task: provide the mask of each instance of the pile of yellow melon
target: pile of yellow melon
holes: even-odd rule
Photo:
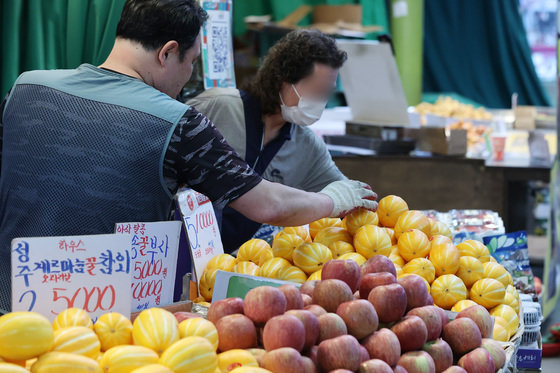
[[[495,339],[508,340],[518,328],[519,297],[508,271],[491,256],[487,247],[478,241],[470,240],[454,245],[449,227],[444,223],[428,217],[420,211],[409,210],[407,203],[401,197],[390,195],[380,199],[377,212],[361,209],[351,213],[343,219],[325,218],[311,223],[308,230],[303,227],[287,227],[277,234],[271,247],[265,240],[251,239],[240,247],[236,258],[228,254],[218,255],[210,261],[199,283],[200,294],[207,301],[211,300],[216,271],[222,270],[301,283],[311,280],[320,280],[322,265],[332,259],[353,259],[360,265],[375,255],[386,255],[395,265],[398,277],[415,274],[423,277],[436,305],[448,310],[459,311],[475,302],[488,308],[493,316],[497,316]],[[500,318],[508,321],[504,323]]]
[[[246,371],[240,368],[232,369],[232,364],[258,367],[256,359],[249,353],[243,350],[231,350],[217,355],[218,333],[213,323],[203,318],[190,318],[178,323],[176,317],[171,313],[161,308],[151,308],[140,313],[133,323],[123,315],[116,313],[109,313],[102,316],[93,324],[88,314],[81,309],[71,308],[60,313],[52,324],[42,315],[32,312],[14,312],[0,317],[0,372],[7,373],[27,372],[40,373],[66,372],[79,373],[174,373],[219,373],[223,372],[242,373]]]

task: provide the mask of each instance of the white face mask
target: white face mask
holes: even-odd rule
[[[287,121],[296,124],[303,126],[308,126],[316,122],[320,117],[328,101],[318,101],[307,99],[299,95],[293,83],[292,86],[299,99],[298,106],[287,106],[285,105],[281,95],[280,94],[281,104],[281,110],[283,118]]]

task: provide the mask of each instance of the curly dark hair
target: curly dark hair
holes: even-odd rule
[[[347,53],[338,49],[334,39],[317,30],[296,30],[290,32],[277,42],[267,53],[255,77],[247,87],[248,92],[259,100],[262,114],[267,115],[279,113],[280,103],[279,93],[283,82],[294,84],[313,73],[314,63],[321,63],[336,69],[340,68],[347,59]]]

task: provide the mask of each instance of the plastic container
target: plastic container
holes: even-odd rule
[[[536,326],[527,326],[526,324],[524,332],[522,336],[521,345],[525,347],[529,346],[537,342],[540,332],[540,325]]]

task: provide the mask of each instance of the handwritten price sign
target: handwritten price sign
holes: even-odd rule
[[[164,222],[138,223],[117,223],[115,233],[128,235],[129,239],[128,246],[131,253],[132,281],[131,291],[132,295],[132,313],[148,308],[171,304],[173,300],[173,296],[179,240],[181,228],[181,221],[166,221]]]
[[[184,189],[179,191],[176,197],[188,238],[196,276],[196,279],[200,279],[207,264],[211,258],[224,252],[218,225],[211,201],[206,196],[191,189]]]
[[[132,261],[130,250],[130,237],[121,235],[93,235],[85,236],[31,238],[15,238],[11,244],[12,280],[12,311],[33,311],[41,313],[52,321],[63,310],[73,307],[81,308],[87,311],[94,320],[101,315],[108,312],[118,312],[130,316],[131,304],[130,290],[131,286]]]

